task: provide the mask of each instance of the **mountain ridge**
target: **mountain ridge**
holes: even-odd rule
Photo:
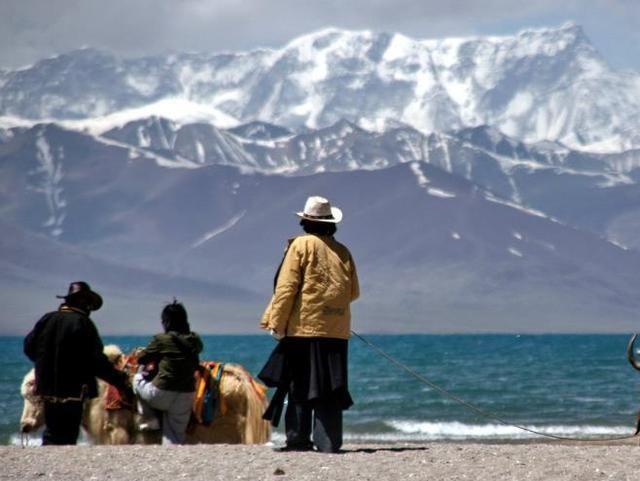
[[[69,206],[84,200],[87,209],[101,214],[90,218],[75,209],[69,211],[69,221],[82,229],[84,235],[62,239],[74,245],[69,254],[79,262],[87,252],[130,269],[125,282],[115,270],[94,262],[84,265],[82,272],[111,294],[111,315],[121,318],[123,301],[128,305],[132,296],[148,297],[146,288],[165,298],[176,294],[208,315],[202,329],[252,330],[271,292],[273,275],[287,238],[299,232],[293,211],[301,206],[308,192],[323,192],[347,213],[336,237],[350,246],[359,268],[363,297],[353,308],[360,328],[405,331],[520,331],[525,325],[529,331],[567,330],[579,325],[582,330],[602,330],[605,314],[609,331],[629,330],[637,304],[633,292],[640,270],[640,255],[512,204],[455,175],[428,164],[415,162],[372,171],[360,170],[294,177],[247,175],[232,167],[212,165],[193,170],[157,168],[154,175],[141,165],[122,163],[122,170],[105,171],[112,179],[127,179],[127,186],[102,178],[105,191],[92,197],[70,190]],[[19,257],[2,248],[0,259],[29,259],[50,274],[35,284],[40,290],[66,274],[37,261],[49,251],[34,243],[40,257],[30,254],[30,244],[18,243],[23,252]],[[223,294],[214,298],[212,287],[232,284],[236,298]],[[55,253],[54,258],[62,267],[76,265]],[[0,284],[13,288],[5,269]],[[151,317],[146,299],[140,317]],[[150,286],[142,289],[134,280],[141,279]],[[129,290],[125,300],[120,299],[125,284]],[[31,311],[22,307],[17,318]],[[126,204],[114,201],[125,194]],[[3,297],[14,291],[3,289]],[[236,317],[236,326],[227,322]]]
[[[589,41],[582,28],[572,23],[553,29],[530,29],[511,36],[415,40],[402,35],[329,29],[296,38],[280,49],[218,54],[186,54],[121,60],[110,54],[93,50],[77,51],[39,62],[29,68],[7,73],[0,89],[0,117],[50,121],[74,121],[111,115],[131,109],[146,109],[140,116],[167,114],[173,104],[193,121],[207,121],[226,128],[254,121],[266,121],[296,130],[302,127],[323,128],[343,118],[371,130],[383,129],[385,122],[403,122],[424,133],[489,125],[528,143],[556,139],[575,149],[603,152],[615,152],[640,147],[637,113],[640,108],[640,74],[612,71]]]
[[[19,71],[0,72],[0,226],[8,235],[0,241],[0,302],[11,307],[3,315],[32,322],[30,310],[59,279],[85,277],[113,298],[108,316],[142,319],[156,317],[163,298],[179,295],[203,322],[198,330],[251,331],[270,294],[272,281],[286,238],[300,233],[294,213],[310,194],[326,195],[347,214],[337,237],[351,247],[361,274],[363,297],[353,308],[366,330],[423,332],[466,331],[619,331],[631,329],[639,307],[634,290],[640,279],[640,75],[611,71],[578,25],[568,24],[556,29],[531,29],[512,36],[417,40],[398,34],[328,29],[295,39],[280,49],[218,54],[183,54],[122,60],[106,52],[87,49],[48,59]]]
[[[10,155],[33,160],[32,180],[41,171],[41,182],[34,187],[49,192],[46,204],[56,207],[54,187],[57,161],[83,148],[82,157],[119,158],[114,165],[124,162],[153,162],[158,167],[176,169],[195,169],[208,165],[224,165],[238,168],[247,173],[255,172],[271,175],[303,176],[332,171],[374,170],[414,161],[429,163],[474,182],[512,202],[541,211],[566,223],[597,232],[627,246],[636,247],[635,229],[622,229],[617,219],[638,209],[635,192],[640,174],[640,152],[632,151],[621,154],[599,155],[573,151],[560,144],[527,144],[504,135],[492,128],[484,126],[425,136],[411,127],[398,127],[382,133],[368,131],[345,120],[329,127],[296,134],[271,124],[260,124],[261,129],[269,129],[271,138],[253,138],[239,136],[237,129],[220,129],[208,124],[178,124],[162,118],[151,118],[129,123],[102,136],[67,129],[57,124],[40,124],[30,129],[10,129],[0,133],[0,149],[20,151]],[[84,161],[72,154],[68,160],[78,165]],[[65,217],[58,214],[57,219],[62,223]],[[95,168],[105,169],[102,161]]]

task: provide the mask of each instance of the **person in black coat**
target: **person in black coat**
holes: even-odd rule
[[[115,386],[127,397],[131,398],[132,392],[127,375],[113,366],[103,352],[103,344],[97,329],[89,316],[90,312],[98,310],[102,305],[102,297],[93,291],[86,282],[72,282],[66,296],[56,296],[65,300],[56,311],[47,313],[37,323],[24,340],[24,353],[35,365],[36,391],[44,400],[45,428],[42,439],[42,445],[63,445],[76,444],[80,428],[84,400],[98,395],[96,376]]]

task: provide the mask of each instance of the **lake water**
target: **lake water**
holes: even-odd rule
[[[366,339],[431,382],[455,396],[509,422],[555,435],[579,437],[625,435],[633,432],[640,403],[640,374],[627,363],[625,351],[628,336],[609,335],[365,335]],[[345,413],[344,426],[346,442],[383,442],[449,440],[514,440],[537,437],[530,433],[484,417],[449,397],[417,380],[377,353],[355,336],[350,342],[350,389],[356,404]],[[0,444],[20,444],[19,421],[22,408],[19,386],[31,364],[22,352],[22,337],[0,337],[0,433]],[[267,336],[202,336],[206,347],[200,358],[242,364],[254,375],[258,372],[274,345],[274,340]],[[126,352],[134,347],[146,345],[151,336],[104,337],[105,344],[116,343]],[[276,440],[283,440],[281,425],[274,435]]]

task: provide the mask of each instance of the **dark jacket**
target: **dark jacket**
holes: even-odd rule
[[[24,340],[24,352],[31,361],[35,363],[36,384],[37,394],[62,398],[97,397],[97,383],[95,378],[98,377],[124,390],[128,376],[113,366],[103,352],[103,344],[96,327],[91,319],[81,311],[69,308],[63,305],[58,311],[46,314],[38,321],[33,329]]]
[[[191,332],[186,334],[171,331],[155,335],[139,357],[138,361],[143,364],[154,362],[158,364],[158,373],[152,381],[155,386],[163,390],[182,392],[193,392],[195,388],[195,381],[194,374],[199,365],[199,354],[203,348],[202,341],[196,333]]]

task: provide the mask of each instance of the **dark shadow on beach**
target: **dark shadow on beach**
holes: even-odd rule
[[[344,454],[349,453],[359,453],[374,454],[378,452],[394,452],[417,451],[422,451],[429,450],[429,447],[421,446],[415,446],[411,447],[385,447],[367,448],[345,449],[339,452]]]

